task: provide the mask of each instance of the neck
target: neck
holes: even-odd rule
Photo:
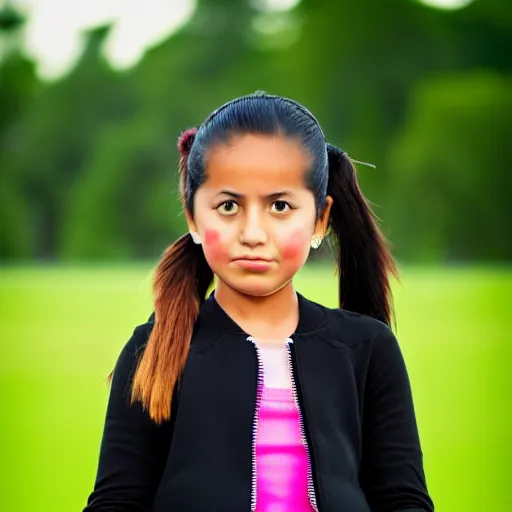
[[[294,332],[298,323],[299,315],[298,298],[291,281],[281,289],[268,296],[260,297],[248,295],[241,293],[219,280],[215,290],[215,299],[225,312],[246,332],[259,341],[280,343]]]

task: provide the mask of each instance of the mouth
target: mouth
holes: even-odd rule
[[[233,258],[232,262],[233,261],[245,261],[260,262],[269,263],[273,260],[267,258],[255,256],[240,256],[242,257]]]
[[[234,258],[232,261],[235,265],[249,271],[260,272],[264,272],[270,269],[272,263],[271,259],[261,257],[253,256],[241,256],[243,257]]]

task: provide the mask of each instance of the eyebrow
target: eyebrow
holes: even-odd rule
[[[264,199],[276,199],[280,197],[287,196],[292,197],[294,196],[291,192],[287,191],[280,191],[264,196]],[[216,195],[227,195],[237,199],[240,199],[244,197],[244,195],[230,190],[222,190]]]

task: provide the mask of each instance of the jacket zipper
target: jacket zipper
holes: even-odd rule
[[[258,372],[257,373],[257,388],[255,408],[252,433],[252,477],[251,500],[251,512],[255,512],[257,500],[257,463],[256,446],[259,422],[259,412],[262,396],[264,380],[263,365],[259,349],[255,338],[250,336],[246,339],[252,343],[256,351]],[[289,372],[291,377],[293,397],[299,414],[299,421],[301,441],[306,450],[307,462],[307,477],[308,495],[310,503],[314,511],[318,512],[318,509],[314,487],[312,469],[311,457],[309,448],[305,434],[304,422],[301,408],[298,396],[293,369],[293,362],[291,348],[293,341],[291,338],[286,338],[285,343],[287,348]]]
[[[307,466],[308,472],[307,476],[308,494],[309,500],[312,507],[315,512],[318,512],[318,508],[314,486],[310,449],[308,445],[305,433],[304,420],[298,396],[293,367],[292,347],[293,341],[290,337],[286,341],[286,345],[288,352],[288,357],[289,369],[291,377],[292,386],[292,390],[296,406],[298,410],[299,414],[300,431],[302,443],[305,448],[307,457]]]
[[[255,349],[257,358],[257,387],[255,408],[253,421],[252,436],[252,468],[251,503],[251,512],[255,512],[257,499],[257,465],[256,446],[258,430],[259,411],[262,397],[264,380],[263,365],[258,345],[253,337],[250,336],[246,339],[252,343]]]

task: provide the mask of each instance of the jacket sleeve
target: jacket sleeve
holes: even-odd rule
[[[428,494],[423,466],[423,460],[414,408],[410,383],[406,367],[398,342],[390,328],[383,324],[381,330],[374,338],[367,373],[364,396],[362,428],[363,432],[361,476],[361,483],[369,504],[373,512],[433,512],[434,504]]]
[[[149,329],[146,325],[136,328],[133,335],[123,349],[115,366],[105,420],[96,479],[93,492],[89,496],[84,512],[145,512],[150,510],[163,468],[166,439],[170,436],[168,424],[156,425],[143,410],[139,403],[130,404],[131,385],[138,359],[149,335]]]

